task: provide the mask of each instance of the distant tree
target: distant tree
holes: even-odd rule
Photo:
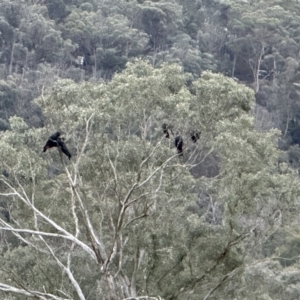
[[[0,107],[1,109],[0,118],[5,119],[3,120],[8,119],[8,117],[12,115],[15,110],[15,107],[19,99],[19,93],[16,86],[13,81],[8,80],[6,81],[1,80],[0,83],[1,92],[0,95]]]
[[[53,0],[55,1],[48,0],[44,1],[44,2],[47,7],[49,15],[50,18],[55,20],[58,22],[59,22],[63,20],[67,17],[70,12],[67,8],[67,7],[64,1],[62,0]]]

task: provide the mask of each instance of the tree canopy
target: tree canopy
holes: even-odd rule
[[[0,294],[3,299],[170,299],[298,299],[299,187],[300,149],[299,122],[299,18],[300,6],[298,1],[164,0],[157,1],[133,0],[44,0],[2,0],[0,4],[0,154],[1,179],[0,186],[0,260]],[[43,146],[51,135],[58,131],[62,133],[61,143],[65,143],[72,156],[71,161],[55,147],[42,153]],[[182,153],[176,149],[175,138],[183,143]],[[190,136],[196,132],[200,138],[194,142]],[[168,129],[169,139],[165,134],[162,126]]]
[[[268,238],[292,216],[298,208],[297,198],[299,193],[294,172],[284,163],[279,163],[281,152],[277,149],[278,130],[257,131],[250,112],[254,104],[254,94],[252,90],[220,74],[207,72],[187,86],[188,76],[178,64],[163,64],[159,69],[142,60],[137,60],[107,83],[99,84],[61,80],[45,91],[36,101],[45,118],[45,128],[31,128],[19,117],[10,117],[10,130],[1,134],[1,166],[4,173],[1,179],[1,203],[6,216],[0,219],[3,249],[0,290],[8,292],[16,297],[39,297],[43,299],[121,299],[146,295],[168,299],[216,299],[221,295],[227,298],[242,297],[246,291],[236,286],[240,280],[253,280],[252,275],[260,261],[272,263],[270,255],[275,254],[276,247],[268,254],[264,253]],[[55,148],[41,154],[42,141],[58,129],[65,134],[65,141],[73,156],[70,162],[61,157]],[[161,126],[165,121],[180,133],[184,141],[184,157],[179,157],[173,143],[173,136],[165,138]],[[189,138],[193,129],[201,130],[201,138],[195,143]],[[273,271],[272,267],[267,265],[264,270]]]

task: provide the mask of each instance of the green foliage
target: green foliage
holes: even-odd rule
[[[14,219],[13,226],[56,234],[62,232],[33,211],[30,203],[74,235],[76,231],[76,215],[79,221],[78,239],[90,247],[93,253],[106,252],[114,258],[105,271],[103,260],[96,260],[80,246],[72,254],[70,241],[63,243],[61,238],[45,237],[63,263],[67,263],[67,253],[71,253],[75,277],[79,280],[84,294],[95,300],[113,290],[103,278],[113,273],[116,299],[145,294],[161,295],[168,299],[240,299],[244,298],[263,299],[276,298],[297,299],[297,261],[293,258],[297,251],[297,233],[289,233],[290,223],[296,221],[298,192],[299,146],[299,59],[300,7],[298,1],[137,1],[133,0],[91,1],[75,0],[35,1],[3,0],[0,5],[0,109],[1,151],[3,179],[25,197],[1,196],[0,212],[9,212]],[[13,260],[14,273],[2,278],[15,281],[20,259],[20,274],[27,280],[25,286],[33,290],[44,286],[49,293],[60,294],[55,290],[62,287],[71,299],[79,297],[66,273],[52,272],[59,270],[47,247],[34,235],[24,233],[21,237],[5,232],[1,246],[8,266]],[[44,142],[52,132],[59,129],[64,132],[67,144],[75,159],[63,165],[56,149],[40,154]],[[164,139],[161,127],[163,123],[172,124],[174,134],[180,133],[185,143],[183,159],[177,160],[173,139]],[[106,251],[97,249],[91,237],[85,212],[89,215],[92,224]],[[272,260],[261,264],[258,259],[269,259],[275,252],[283,255],[280,259],[282,266]],[[191,130],[202,130],[201,138],[195,145],[190,139]],[[1,194],[10,192],[10,187],[0,182]],[[240,84],[218,72],[234,77],[245,84]],[[78,64],[77,56],[84,56],[84,65]],[[277,149],[278,139],[282,149],[289,151],[284,154]],[[261,131],[272,127],[281,129],[283,136],[277,130]],[[144,184],[134,189],[128,193],[136,182]],[[291,266],[281,262],[291,259]],[[22,239],[30,241],[25,248]],[[52,258],[47,265],[45,256]],[[82,207],[78,199],[84,199]],[[287,241],[285,246],[279,241]]]
[[[60,21],[67,17],[70,12],[68,10],[63,0],[56,0],[52,1],[47,0],[45,3],[47,7],[49,15],[50,18],[56,20]]]
[[[157,69],[141,59],[127,64],[125,71],[116,74],[108,84],[76,83],[70,80],[60,80],[36,100],[47,121],[45,129],[32,129],[19,117],[10,118],[10,130],[1,135],[0,155],[5,158],[0,167],[8,173],[8,177],[3,176],[1,183],[1,201],[9,206],[9,212],[16,223],[2,223],[2,226],[29,230],[16,236],[27,245],[16,248],[17,242],[8,235],[9,251],[3,247],[2,259],[12,270],[1,277],[7,285],[16,279],[15,274],[21,274],[27,290],[38,290],[61,297],[61,291],[73,299],[80,299],[80,293],[99,300],[99,290],[105,299],[120,299],[142,295],[159,295],[167,299],[199,299],[211,294],[228,299],[235,287],[236,276],[252,277],[244,271],[247,262],[253,262],[255,258],[251,250],[263,244],[269,235],[278,229],[280,222],[286,222],[299,205],[295,201],[299,193],[295,174],[286,166],[276,164],[280,153],[277,147],[278,131],[260,132],[255,130],[253,117],[249,116],[254,98],[252,90],[220,74],[205,71],[200,78],[193,81],[191,86],[192,94],[186,84],[187,79],[191,80],[179,65],[166,63]],[[55,148],[41,154],[43,143],[56,130],[62,131],[66,137],[65,141],[73,156],[71,162],[62,159]],[[161,127],[162,123],[168,123],[183,136],[185,145],[184,158],[178,158],[173,143],[173,135],[169,140],[164,137]],[[195,179],[190,170],[198,167],[205,175],[206,159],[217,158],[209,160],[218,171],[215,177],[203,176]],[[190,132],[196,129],[202,131],[200,140],[195,144],[190,141]],[[72,270],[72,276],[65,271],[60,273],[62,265]],[[113,286],[106,284],[111,279]],[[73,275],[79,287],[74,284]]]

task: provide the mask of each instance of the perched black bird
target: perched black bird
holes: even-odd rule
[[[175,146],[177,149],[177,153],[178,151],[179,156],[183,156],[183,141],[181,136],[179,135],[175,137]]]
[[[202,131],[193,131],[191,134],[191,138],[194,143],[196,143],[196,141],[200,138],[201,132]]]
[[[57,139],[60,137],[61,133],[59,132],[58,132],[54,133],[54,134],[50,136],[45,145],[43,149],[43,152],[46,152],[46,150],[53,147],[57,147],[58,146]]]
[[[43,152],[46,152],[46,150],[53,147],[57,147],[70,159],[71,159],[71,155],[63,140],[60,136],[61,136],[61,133],[59,132],[57,132],[50,136],[50,137],[47,141],[43,149]]]
[[[166,138],[170,138],[169,137],[168,127],[167,124],[164,123],[162,126],[162,128]]]
[[[170,132],[173,134],[172,130],[172,126],[169,125],[165,123],[162,125],[162,128],[166,138],[169,138],[170,136]]]
[[[67,156],[68,156],[69,160],[70,160],[72,156],[71,155],[62,138],[58,138],[57,140],[58,146],[63,153]]]

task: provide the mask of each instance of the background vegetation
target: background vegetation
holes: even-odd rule
[[[296,1],[264,1],[162,0],[156,1],[126,0],[0,0],[0,166],[2,174],[0,181],[0,261],[0,294],[2,299],[184,299],[300,299],[299,263],[300,239],[299,224],[300,112],[299,97],[300,3]],[[42,154],[41,150],[49,135],[58,130],[62,131],[73,157],[69,162],[54,149]],[[184,156],[179,158],[174,148],[174,137],[165,139],[161,127],[163,123],[172,124],[174,134],[179,133],[184,139]],[[193,130],[201,130],[201,139],[193,144],[189,136]]]

